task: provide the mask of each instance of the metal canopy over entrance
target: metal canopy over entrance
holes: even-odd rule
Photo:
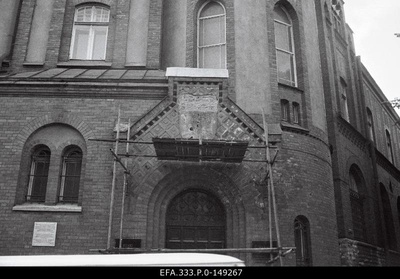
[[[177,139],[153,138],[154,147],[159,160],[197,161],[219,161],[233,163],[241,163],[243,160],[248,147],[248,142],[216,140]]]

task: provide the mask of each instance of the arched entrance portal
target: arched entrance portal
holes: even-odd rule
[[[189,190],[183,192],[175,197],[170,203],[167,209],[166,218],[166,248],[171,249],[201,249],[222,248],[226,248],[226,216],[224,207],[220,201],[214,196],[204,191],[198,190]]]

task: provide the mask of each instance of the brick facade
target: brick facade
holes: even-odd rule
[[[186,191],[198,191],[219,200],[224,209],[224,248],[249,248],[277,241],[276,227],[272,224],[273,238],[269,238],[268,193],[264,179],[269,174],[274,180],[281,247],[294,247],[296,243],[295,220],[307,220],[309,264],[316,266],[361,265],[399,265],[399,253],[388,246],[389,234],[400,243],[398,151],[392,162],[388,161],[385,138],[378,138],[374,145],[368,137],[367,120],[363,107],[372,108],[376,130],[382,124],[391,127],[398,118],[392,110],[375,102],[384,96],[355,55],[353,46],[333,27],[332,1],[256,1],[243,10],[241,0],[220,1],[226,12],[227,72],[213,70],[197,71],[197,14],[205,1],[187,1],[183,21],[184,38],[165,27],[175,23],[163,18],[166,8],[171,17],[173,12],[166,2],[150,0],[149,14],[141,15],[148,23],[146,50],[146,66],[127,65],[127,54],[142,55],[128,48],[130,28],[140,33],[144,31],[130,24],[130,7],[139,0],[94,1],[111,8],[105,61],[74,61],[69,58],[76,6],[93,1],[54,0],[45,61],[35,64],[25,62],[36,0],[20,0],[13,49],[8,49],[10,64],[3,61],[0,78],[0,159],[0,236],[0,255],[33,254],[85,254],[97,249],[114,248],[116,239],[133,240],[142,249],[165,248],[168,238],[167,212],[175,198]],[[159,160],[154,144],[150,144],[154,138],[179,139],[189,127],[192,137],[220,142],[247,142],[249,146],[242,163]],[[276,4],[283,5],[293,20],[298,85],[294,87],[278,83],[278,64],[275,47],[273,11]],[[69,146],[79,146],[83,153],[78,202],[74,204],[63,204],[57,201],[61,186],[63,150]],[[26,195],[30,177],[32,150],[39,145],[46,145],[52,150],[45,202],[41,204],[26,203]],[[356,165],[365,182],[359,193],[363,197],[366,237],[363,241],[354,240],[353,210],[350,199],[351,181],[349,171]],[[35,222],[57,222],[55,247],[32,246]],[[337,91],[341,68],[348,72],[350,121],[342,119]],[[391,205],[395,230],[382,220],[383,209],[381,195],[374,186],[380,183],[386,187]],[[300,105],[300,122],[281,121],[281,99]],[[116,149],[114,138],[118,129],[123,140],[130,134],[128,156],[124,156],[127,143],[117,145],[122,162],[127,164],[130,173],[124,181],[124,170],[115,160],[109,149]],[[264,126],[262,110],[265,114],[273,160],[273,173],[268,173],[264,150]],[[265,265],[268,255],[238,252],[231,254],[244,260],[249,265]],[[184,94],[191,94],[193,100],[210,107],[185,112],[180,97]],[[183,54],[174,53],[164,41],[170,37],[186,43]],[[183,62],[186,76],[175,75],[167,76],[169,63]],[[292,252],[283,259],[285,265],[294,266],[299,264],[299,252]],[[390,128],[394,151],[398,150],[399,129]],[[338,48],[346,61],[339,66]],[[183,126],[183,117],[193,117]],[[118,112],[123,126],[117,127]],[[380,137],[384,131],[375,130],[376,137]],[[249,29],[251,25],[267,27]],[[206,76],[214,72],[221,76]]]

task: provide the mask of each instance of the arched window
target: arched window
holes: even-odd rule
[[[82,152],[80,148],[76,147],[69,147],[64,153],[62,160],[61,179],[60,178],[61,183],[60,187],[59,202],[72,203],[78,203],[79,189],[82,161]]]
[[[373,116],[371,111],[368,107],[367,110],[367,119],[368,131],[370,139],[370,140],[375,141],[374,125],[373,120]]]
[[[294,222],[294,234],[295,238],[296,256],[296,266],[311,266],[312,264],[311,244],[310,231],[310,227],[309,222],[307,218],[303,216],[297,216]]]
[[[227,64],[226,53],[226,14],[225,7],[220,3],[216,1],[208,1],[200,10],[198,16],[198,68],[208,68],[225,69]]]
[[[343,23],[342,25],[343,10],[340,1],[336,0],[333,0],[332,3],[332,7],[334,18],[334,26],[337,31],[341,34],[343,33]]]
[[[354,239],[362,241],[366,240],[365,224],[364,211],[363,198],[360,193],[360,189],[362,189],[364,183],[360,173],[358,167],[353,165],[350,169],[349,178],[350,203],[352,212],[353,230],[354,235]]]
[[[293,32],[293,22],[289,14],[283,6],[277,5],[274,9],[274,13],[275,39],[277,60],[278,80],[283,83],[293,86],[297,86],[296,67],[295,50]]]
[[[48,177],[51,153],[49,148],[46,146],[38,146],[34,151],[31,157],[31,166],[29,176],[28,190],[27,193],[26,200],[30,202],[45,202],[46,193]]]
[[[76,7],[74,22],[73,32],[70,51],[70,59],[87,60],[105,60],[106,54],[106,49],[108,33],[108,28],[110,16],[110,11],[108,7],[97,5],[87,5],[83,6]]]
[[[394,163],[393,150],[391,138],[390,132],[386,129],[385,131],[386,139],[387,152],[388,160],[392,163]]]
[[[397,246],[397,244],[394,225],[392,212],[390,200],[389,196],[384,185],[381,182],[380,186],[380,190],[382,202],[384,219],[385,228],[387,241],[388,241],[389,249],[394,250],[396,250]]]

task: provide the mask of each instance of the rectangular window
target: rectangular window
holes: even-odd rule
[[[101,6],[83,6],[85,7],[78,8],[75,14],[75,18],[71,43],[70,58],[80,60],[105,60],[106,56],[106,50],[108,34],[109,15],[110,13],[109,9]]]
[[[293,108],[293,123],[296,124],[300,124],[300,105],[297,103],[293,103],[292,110]]]
[[[341,110],[341,114],[342,118],[346,120],[348,122],[350,122],[349,111],[348,107],[347,92],[347,86],[345,82],[341,79],[339,86],[340,86],[340,94]]]
[[[289,102],[286,100],[281,100],[281,120],[289,123],[290,119]]]

